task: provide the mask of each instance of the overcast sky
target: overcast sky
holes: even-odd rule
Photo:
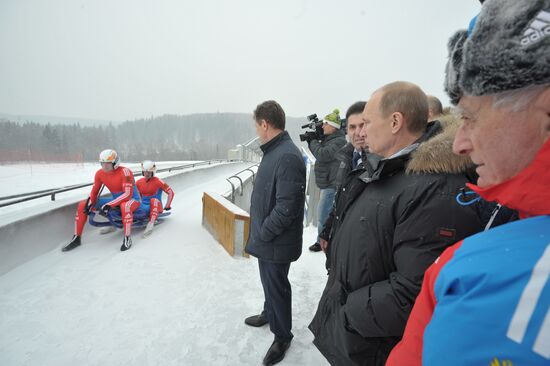
[[[470,20],[481,8],[476,0],[365,0],[361,1],[331,0],[225,0],[0,0],[0,113],[80,117],[118,121],[166,114],[184,114],[208,112],[251,112],[258,103],[269,98],[279,101],[289,116],[299,117],[314,113],[325,115],[337,106],[344,114],[347,107],[356,100],[367,99],[374,90],[386,83],[397,80],[406,80],[419,84],[426,93],[437,95],[445,105],[449,103],[442,86],[448,37],[457,29],[466,28]]]

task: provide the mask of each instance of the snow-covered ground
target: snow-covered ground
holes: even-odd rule
[[[259,365],[273,339],[268,327],[254,328],[244,325],[244,318],[260,311],[263,304],[263,295],[255,258],[231,258],[224,250],[201,226],[201,198],[204,191],[223,193],[228,189],[227,175],[240,169],[235,166],[217,170],[199,183],[183,187],[174,186],[176,193],[171,216],[146,239],[141,239],[141,229],[133,232],[134,246],[127,252],[119,252],[122,239],[120,231],[100,237],[97,229],[88,226],[83,237],[83,246],[64,254],[58,248],[22,265],[0,277],[0,365],[102,365]],[[293,287],[293,343],[281,365],[327,365],[326,361],[311,343],[312,336],[307,327],[314,313],[326,280],[323,254],[308,252],[307,247],[315,240],[316,229],[308,226],[304,233],[304,251],[301,258],[291,265],[289,277]]]

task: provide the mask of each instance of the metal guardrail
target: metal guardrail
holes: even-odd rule
[[[238,175],[246,171],[250,171],[252,174],[252,181],[254,184],[255,178],[255,172],[250,168],[252,168],[259,165],[259,163],[251,166],[242,170],[227,178],[226,179],[230,184],[232,188],[231,197],[231,202],[235,203],[234,202],[235,193],[236,189],[234,184],[230,180],[231,178],[235,178],[239,180],[241,189],[240,192],[241,197],[243,193],[243,180]]]
[[[309,149],[301,148],[303,154],[307,157],[309,168],[309,174],[307,178],[306,189],[305,213],[306,219],[306,224],[316,223],[318,219],[318,205],[320,197],[320,191],[315,182],[315,177],[314,166],[315,158]]]
[[[4,203],[0,203],[0,208],[3,207],[44,197],[51,196],[51,201],[55,201],[56,194],[65,192],[93,185],[93,183],[86,183],[84,184],[80,184],[37,191],[14,195],[8,196],[0,197],[0,201],[23,197],[24,198]],[[211,160],[188,164],[181,165],[173,167],[158,169],[157,173],[169,171],[168,172],[205,165],[211,165],[212,163],[223,162],[227,160],[215,159]],[[134,176],[142,176],[141,170],[136,172],[133,172]]]
[[[25,197],[31,195],[47,192],[50,192],[54,189],[44,189],[46,190],[42,190],[31,192],[13,195],[0,197],[0,201],[5,200],[7,200],[21,197]],[[73,187],[71,186],[65,186],[67,187],[63,187],[55,188],[55,190],[64,188]]]
[[[263,155],[263,154],[260,147],[259,137],[255,137],[241,145],[244,149],[243,154],[243,159],[255,162],[259,162],[261,159]]]

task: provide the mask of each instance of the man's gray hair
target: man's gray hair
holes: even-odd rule
[[[531,85],[520,89],[516,89],[494,94],[493,107],[498,109],[505,108],[513,112],[518,112],[523,110],[543,92],[548,88],[550,88],[550,83],[543,85]]]

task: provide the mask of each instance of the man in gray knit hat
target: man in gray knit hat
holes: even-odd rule
[[[386,365],[550,365],[550,72],[550,0],[487,0],[469,36],[465,31],[455,34],[449,44],[450,55],[446,78],[446,88],[453,103],[457,103],[462,119],[453,147],[455,153],[469,156],[477,166],[478,182],[469,187],[487,201],[495,201],[518,211],[522,220],[495,228],[467,238],[446,250],[426,272],[422,288],[409,318],[403,339],[393,350]]]

